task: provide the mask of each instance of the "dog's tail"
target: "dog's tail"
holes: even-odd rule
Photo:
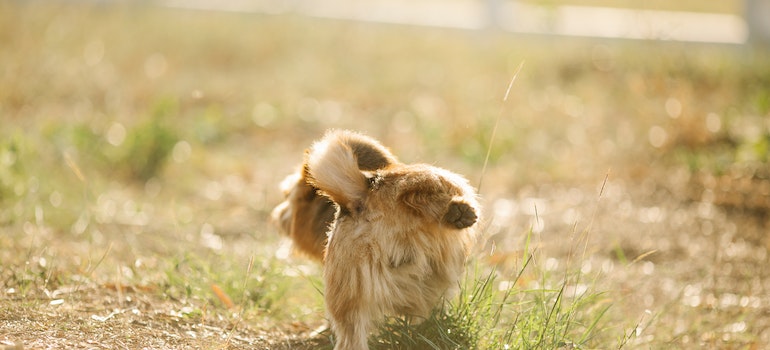
[[[311,184],[319,189],[333,201],[342,207],[351,210],[355,210],[364,198],[369,188],[369,182],[362,170],[374,170],[384,168],[397,161],[387,149],[374,140],[363,135],[348,131],[329,131],[324,138],[314,144],[306,154],[306,162]]]

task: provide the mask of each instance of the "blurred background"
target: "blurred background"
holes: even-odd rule
[[[163,3],[173,7],[260,13],[295,13],[312,17],[364,21],[369,22],[467,29],[473,30],[494,29],[517,33],[631,39],[648,39],[742,44],[750,37],[755,43],[768,40],[767,7],[766,0],[737,0],[706,3],[691,1],[673,3],[665,1],[647,1],[642,4],[632,1],[577,0],[573,1],[545,0],[469,0],[435,1],[424,0],[408,2],[402,1],[327,1],[323,2],[307,1],[208,1],[204,0],[178,1],[171,0]]]
[[[310,301],[287,282],[276,287],[272,280],[318,274],[317,266],[292,255],[269,221],[270,210],[283,199],[277,184],[301,162],[304,148],[330,128],[352,128],[381,140],[404,162],[427,162],[465,175],[479,189],[485,208],[485,239],[478,254],[503,274],[514,273],[528,232],[532,231],[547,269],[574,269],[599,275],[595,288],[610,291],[613,308],[607,318],[634,329],[634,346],[692,348],[762,348],[770,343],[770,274],[768,270],[770,188],[770,0],[677,1],[535,0],[434,0],[148,1],[5,1],[0,3],[0,272],[5,306],[17,313],[29,311],[18,304],[23,286],[27,297],[74,285],[94,285],[95,301],[112,281],[137,286],[158,286],[164,295],[195,305],[205,304],[208,283],[219,283],[236,295],[242,280],[215,272],[242,269],[256,255],[259,277],[252,282],[252,299],[264,329],[278,324],[319,322],[323,304],[309,285]],[[503,100],[514,73],[523,61],[523,68]],[[582,259],[572,259],[572,252],[586,244]],[[607,348],[610,331],[596,345]],[[195,281],[174,279],[177,274],[193,276]]]

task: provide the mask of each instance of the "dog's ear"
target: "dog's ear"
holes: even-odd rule
[[[458,229],[461,229],[469,227],[476,223],[478,217],[475,209],[467,203],[458,199],[453,199],[447,208],[447,210],[442,219],[443,223],[454,226]]]
[[[415,188],[404,192],[399,195],[399,201],[404,204],[414,214],[421,217],[439,219],[443,216],[443,212],[445,205],[449,199],[447,195],[433,191],[428,188]]]
[[[476,223],[478,216],[474,207],[466,202],[460,197],[451,198],[446,194],[421,191],[410,191],[400,195],[400,200],[405,204],[418,216],[433,218],[436,220],[440,220],[441,224],[447,225],[459,229],[463,229],[471,226]]]
[[[314,186],[336,203],[347,210],[358,212],[368,190],[369,182],[364,174],[359,168],[358,160],[353,148],[348,141],[350,133],[346,132],[329,132],[325,137],[313,145],[306,154],[307,174],[309,178],[309,183]]]

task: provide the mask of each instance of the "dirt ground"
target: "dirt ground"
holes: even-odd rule
[[[766,216],[678,198],[671,191],[648,180],[637,184],[630,179],[615,179],[611,176],[599,197],[600,181],[584,188],[555,185],[524,188],[512,197],[487,198],[485,207],[493,216],[489,231],[498,251],[515,252],[521,242],[521,234],[532,224],[535,232],[533,239],[541,254],[546,269],[556,270],[570,264],[575,265],[587,276],[595,276],[594,289],[607,291],[607,299],[615,313],[639,320],[631,347],[734,348],[759,349],[770,342],[769,300],[770,274],[766,268],[768,245]],[[55,276],[46,276],[46,286],[33,287],[22,296],[6,287],[0,318],[3,344],[24,344],[24,348],[155,348],[302,349],[328,343],[328,335],[313,333],[326,325],[320,314],[305,321],[274,324],[269,315],[229,313],[213,306],[209,315],[205,307],[212,301],[159,296],[157,285],[121,285],[111,282],[56,285]],[[234,240],[226,245],[259,245],[260,240],[251,237]],[[504,255],[492,259],[503,272],[509,265]],[[619,327],[634,326],[626,318]],[[67,243],[49,243],[67,250]],[[588,236],[584,253],[581,235]],[[11,277],[6,270],[3,277],[7,282]],[[29,264],[46,264],[32,259]],[[623,332],[621,328],[608,331]]]

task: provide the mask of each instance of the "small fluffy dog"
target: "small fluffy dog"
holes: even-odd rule
[[[403,165],[374,139],[349,131],[330,131],[307,151],[302,171],[286,184],[287,200],[276,208],[273,215],[300,249],[318,258],[325,239],[319,232],[328,233],[328,241],[323,255],[326,305],[332,328],[336,336],[336,350],[366,349],[369,332],[387,315],[403,315],[420,320],[427,317],[443,296],[456,289],[475,238],[480,208],[473,189],[463,177],[443,169],[423,164]],[[326,230],[321,229],[322,223],[329,224]],[[328,213],[334,209],[333,217]]]

